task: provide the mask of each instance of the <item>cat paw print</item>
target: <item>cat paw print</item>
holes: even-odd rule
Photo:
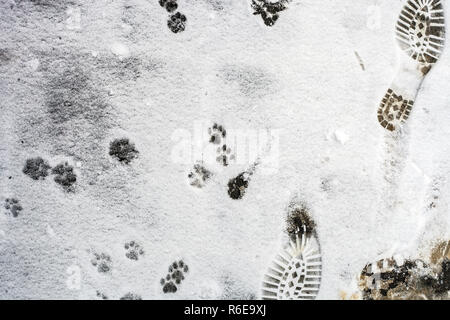
[[[18,217],[18,216],[23,209],[18,199],[14,198],[7,198],[5,201],[5,202],[4,206],[7,211],[7,215],[10,215],[14,217],[14,218]]]
[[[23,173],[27,175],[34,180],[43,180],[47,177],[49,173],[48,172],[51,168],[47,161],[40,157],[35,157],[37,158],[31,158],[26,160],[26,163],[23,169]]]
[[[159,5],[160,3],[161,7],[165,8],[167,12],[171,13],[175,11],[178,7],[177,1],[175,0],[159,0]]]
[[[200,164],[195,164],[193,170],[188,174],[189,184],[192,186],[199,188],[203,188],[212,175],[212,173],[203,166]]]
[[[170,293],[175,293],[178,289],[177,285],[180,285],[185,278],[185,274],[189,271],[188,265],[185,264],[183,260],[177,262],[176,261],[171,264],[168,269],[168,273],[165,278],[160,279],[160,284],[162,285],[162,289],[165,294]]]
[[[122,138],[120,139],[116,139],[110,143],[110,146],[109,155],[115,158],[119,161],[126,164],[130,164],[132,160],[136,158],[137,157],[139,152],[138,151],[135,147],[134,143],[131,143],[129,139],[127,138]]]
[[[112,260],[110,256],[104,253],[99,254],[95,253],[94,252],[94,256],[91,261],[92,265],[98,269],[96,270],[100,273],[109,273],[112,269]]]
[[[56,175],[55,176],[54,181],[58,184],[62,186],[66,191],[70,191],[74,189],[72,189],[73,184],[78,180],[74,171],[74,167],[68,164],[68,162],[67,162],[59,164],[52,169],[52,174]]]
[[[180,12],[174,12],[178,9],[178,5],[177,0],[159,0],[159,3],[161,7],[165,8],[165,9],[170,15],[167,21],[167,25],[170,30],[174,33],[179,33],[185,31],[187,19],[185,15]]]
[[[248,187],[249,183],[249,178],[248,176],[245,172],[240,174],[235,178],[231,179],[228,183],[228,194],[232,199],[237,200],[242,199]]]
[[[142,247],[137,243],[135,241],[131,241],[127,243],[126,243],[124,247],[125,247],[126,251],[125,255],[128,259],[138,261],[140,256],[144,255],[144,251]]]
[[[246,192],[248,187],[251,180],[251,176],[254,174],[256,167],[257,164],[253,164],[247,171],[242,172],[237,176],[234,178],[229,180],[228,185],[228,194],[232,200],[239,200],[243,198]]]
[[[214,144],[219,145],[221,144],[222,140],[226,138],[226,131],[223,127],[222,125],[218,125],[217,123],[214,123],[212,127],[208,128],[208,132],[210,136],[210,140],[209,142]]]
[[[229,160],[234,160],[234,155],[231,155],[231,149],[227,146],[226,141],[227,132],[223,126],[216,123],[214,123],[212,127],[207,129],[210,136],[209,142],[217,146],[216,154],[217,153],[216,161],[224,166],[229,166]]]
[[[254,11],[253,15],[261,15],[265,25],[271,27],[274,25],[279,18],[279,13],[287,9],[288,0],[281,0],[277,2],[272,2],[269,0],[252,0],[251,6]]]
[[[179,12],[175,12],[177,13],[171,15],[169,18],[167,23],[169,28],[173,33],[177,33],[185,31],[187,19],[185,15]]]

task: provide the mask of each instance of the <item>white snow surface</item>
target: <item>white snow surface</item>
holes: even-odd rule
[[[98,291],[115,300],[132,291],[146,299],[204,299],[259,298],[264,272],[287,239],[284,231],[287,206],[295,198],[307,204],[316,223],[323,260],[323,277],[318,299],[339,299],[341,291],[350,291],[355,278],[366,264],[394,254],[415,258],[426,257],[436,241],[449,239],[450,161],[450,50],[445,51],[424,81],[408,123],[392,154],[390,134],[377,123],[376,110],[396,72],[398,51],[394,38],[395,23],[404,1],[395,0],[293,0],[273,27],[263,26],[261,17],[252,14],[249,0],[178,0],[179,11],[187,16],[186,31],[175,34],[167,28],[168,13],[154,0],[66,0],[60,1],[0,0],[0,211],[0,299],[96,299]],[[277,133],[276,170],[255,169],[243,200],[231,200],[227,193],[227,182],[252,164],[206,165],[214,174],[202,189],[189,186],[187,175],[199,158],[195,152],[180,159],[173,155],[182,138],[193,137],[186,145],[193,147],[195,138],[208,145],[207,128],[217,122],[231,134],[240,130]],[[105,104],[99,113],[84,112],[61,120],[49,111],[49,91],[65,81],[70,81],[73,74],[82,74],[73,81],[81,81],[80,103]],[[76,168],[77,180],[74,192],[66,192],[49,177],[36,182],[21,172],[27,159],[40,156],[54,166],[66,160]],[[160,282],[172,262],[182,259],[190,268],[175,294],[164,294]],[[110,141],[127,136],[140,153],[128,166],[108,155]],[[91,263],[94,253],[108,253],[112,262],[110,273],[99,273]],[[19,199],[23,209],[17,219],[3,213],[3,203],[8,196]],[[146,252],[136,262],[125,257],[124,243],[135,240]],[[203,123],[202,137],[194,136],[199,123]],[[263,166],[266,154],[261,151],[259,159]],[[398,165],[390,165],[390,157],[396,157]],[[450,4],[444,0],[445,12],[450,12]]]

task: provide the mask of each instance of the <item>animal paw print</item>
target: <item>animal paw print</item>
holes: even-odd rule
[[[43,180],[48,176],[48,172],[51,167],[50,166],[47,161],[40,157],[35,157],[37,158],[31,158],[26,160],[26,163],[23,169],[23,173],[27,175],[34,180]]]
[[[94,257],[91,261],[92,265],[96,267],[98,272],[101,273],[108,273],[111,271],[112,267],[112,261],[110,256],[104,253],[99,254],[95,253],[94,252]]]
[[[185,31],[187,19],[185,15],[179,12],[176,12],[176,13],[170,16],[168,21],[167,23],[170,30],[174,33],[178,33],[184,31]]]
[[[117,139],[111,142],[110,145],[109,155],[117,159],[117,160],[126,164],[129,164],[132,160],[136,158],[139,152],[136,149],[134,144],[130,142],[128,138],[120,138],[122,139]]]
[[[222,127],[224,126],[219,125],[216,123],[214,123],[212,127],[208,129],[208,133],[210,134],[210,143],[212,143],[218,145],[222,142],[222,138],[226,138],[226,130]]]
[[[5,204],[4,206],[7,211],[8,216],[9,215],[11,215],[15,218],[18,217],[19,214],[23,209],[19,202],[20,201],[15,198],[8,198],[5,200]]]
[[[245,172],[244,172],[240,174],[235,178],[231,179],[228,183],[228,194],[232,199],[237,200],[241,199],[244,195],[249,184],[249,175]]]
[[[288,0],[281,0],[277,2],[270,2],[270,0],[252,0],[251,6],[254,11],[253,15],[261,15],[265,25],[270,27],[275,24],[279,17],[279,12],[283,11],[287,8]]]
[[[175,12],[178,8],[177,0],[159,0],[159,3],[161,7],[165,8],[167,12],[171,14],[167,22],[168,27],[173,33],[177,33],[185,31],[187,19],[185,15],[179,12]]]
[[[49,171],[51,168],[51,173],[55,175],[54,181],[58,184],[62,186],[66,191],[73,191],[72,186],[76,182],[77,178],[73,167],[66,162],[60,164],[56,166],[52,169],[47,161],[40,157],[33,158],[27,159],[26,163],[23,169],[23,173],[27,175],[34,180],[44,180],[49,175]]]
[[[178,7],[176,0],[159,0],[159,4],[164,8],[170,13],[175,11]]]
[[[125,244],[126,253],[125,255],[128,259],[137,261],[141,255],[142,256],[144,253],[144,251],[139,244],[134,241],[131,241]]]
[[[189,180],[189,184],[198,188],[203,188],[208,180],[212,177],[212,173],[203,166],[199,164],[195,164],[193,170],[188,175]]]
[[[74,168],[66,162],[58,165],[52,169],[52,174],[56,175],[54,179],[54,181],[63,187],[66,191],[72,190],[72,186],[76,181],[77,180],[76,175],[74,172]]]
[[[216,160],[224,166],[229,166],[229,160],[234,160],[234,155],[230,155],[232,150],[226,145],[226,137],[227,133],[223,126],[216,123],[214,123],[212,127],[207,130],[210,136],[210,143],[217,145],[217,156]]]
[[[185,274],[189,271],[188,265],[187,265],[181,260],[177,262],[173,262],[168,269],[169,273],[165,276],[167,277],[161,279],[160,282],[163,287],[162,289],[165,294],[170,293],[175,293],[178,289],[177,285],[180,285],[185,278]]]
[[[249,186],[250,178],[255,172],[255,171],[258,164],[256,161],[248,170],[241,173],[236,177],[228,181],[228,194],[231,198],[235,200],[239,200],[243,198],[248,187]]]

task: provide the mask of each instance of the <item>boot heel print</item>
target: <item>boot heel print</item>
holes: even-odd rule
[[[399,125],[403,123],[408,119],[414,103],[412,100],[404,100],[402,96],[398,96],[392,89],[388,89],[386,94],[382,101],[380,106],[378,110],[378,119],[382,127],[383,127],[390,131],[394,131]]]
[[[395,36],[398,44],[403,53],[401,57],[401,70],[397,75],[391,87],[383,99],[381,105],[378,110],[378,120],[382,127],[390,131],[394,131],[398,129],[406,122],[412,110],[417,93],[421,86],[423,80],[433,66],[439,59],[443,51],[445,40],[445,27],[444,12],[441,1],[437,0],[409,0],[403,8],[397,22]]]

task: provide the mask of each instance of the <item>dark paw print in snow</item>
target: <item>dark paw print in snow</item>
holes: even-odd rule
[[[222,125],[218,125],[217,123],[214,123],[212,127],[208,129],[208,132],[210,136],[210,143],[217,144],[215,145],[220,145],[222,141],[222,139],[226,138],[226,130],[224,129]]]
[[[265,25],[269,26],[273,26],[279,18],[279,12],[284,11],[287,7],[288,0],[281,0],[277,2],[271,2],[268,0],[252,0],[252,7],[254,11],[253,15],[261,15]]]
[[[189,184],[198,188],[203,188],[208,180],[212,177],[212,173],[203,166],[199,164],[195,164],[194,167],[193,171],[191,171],[188,175],[189,180]]]
[[[104,253],[99,254],[95,253],[94,257],[91,261],[92,265],[96,267],[97,267],[97,271],[100,273],[107,273],[111,271],[112,265],[112,261],[110,256]]]
[[[210,140],[209,142],[213,144],[218,146],[216,151],[217,155],[216,161],[224,166],[229,166],[229,160],[234,160],[234,155],[230,155],[231,149],[227,147],[226,140],[227,133],[225,129],[222,125],[219,125],[215,122],[212,127],[207,129],[210,136]]]
[[[110,145],[110,149],[109,154],[117,159],[121,162],[128,164],[134,159],[138,156],[138,152],[136,149],[134,144],[130,142],[128,138],[124,138],[120,139],[117,139],[111,142]]]
[[[249,183],[249,178],[250,174],[246,172],[244,172],[240,174],[235,178],[231,179],[228,183],[228,194],[232,199],[237,200],[242,199],[248,187]]]
[[[8,209],[7,213],[8,215],[12,215],[14,217],[18,217],[19,214],[23,209],[18,200],[14,198],[8,198],[5,200],[5,204],[4,206],[7,211]]]
[[[77,180],[76,175],[74,172],[74,170],[73,166],[71,166],[66,162],[58,165],[52,169],[52,174],[56,175],[54,179],[55,182],[62,186],[67,190],[69,190],[76,181]]]
[[[159,4],[167,10],[167,12],[173,12],[178,8],[178,4],[177,4],[176,0],[159,0]]]
[[[179,12],[175,13],[176,14],[171,15],[167,23],[169,28],[172,32],[177,33],[184,31],[186,27],[186,23],[187,19],[185,15]]]
[[[137,261],[141,255],[142,256],[144,253],[144,251],[139,244],[134,241],[130,241],[130,242],[125,244],[126,254],[125,254],[128,259]]]
[[[180,285],[183,280],[185,279],[184,275],[188,272],[189,268],[181,259],[179,262],[173,262],[171,266],[170,266],[168,270],[169,272],[166,276],[166,278],[162,278],[160,281],[164,293],[174,293],[178,290],[177,285]]]
[[[23,173],[27,175],[33,179],[34,180],[43,180],[48,176],[48,172],[51,167],[50,166],[47,161],[41,158],[42,157],[37,157],[35,158],[31,158],[26,160],[26,163],[23,169]]]

